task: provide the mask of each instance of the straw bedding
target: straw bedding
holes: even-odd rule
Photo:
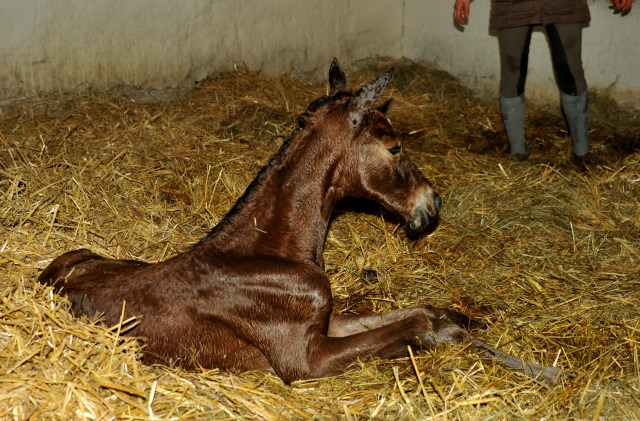
[[[362,83],[394,64],[397,70],[385,96],[394,98],[388,113],[413,158],[441,194],[444,204],[440,227],[430,235],[411,241],[395,218],[375,205],[348,201],[337,210],[327,238],[325,257],[338,312],[382,311],[423,302],[455,308],[489,323],[478,336],[520,357],[565,368],[577,376],[553,388],[531,381],[462,347],[438,347],[403,360],[361,362],[342,376],[295,383],[291,388],[269,373],[187,372],[171,367],[141,365],[139,358],[143,344],[93,320],[72,318],[66,300],[34,281],[43,267],[61,252],[84,247],[108,256],[158,261],[178,253],[199,240],[216,224],[295,125],[295,118],[315,98],[326,92],[326,85],[310,85],[286,76],[266,78],[252,71],[234,71],[203,82],[182,97],[148,104],[115,95],[64,94],[4,104],[0,116],[0,385],[0,418],[7,419],[443,419],[640,419],[640,273],[640,132],[637,112],[622,109],[604,94],[592,93],[592,143],[606,159],[604,167],[580,173],[569,160],[570,144],[557,104],[539,104],[528,108],[527,130],[530,161],[521,163],[509,160],[496,102],[477,98],[451,76],[428,64],[380,59],[359,63],[349,74],[351,83]]]

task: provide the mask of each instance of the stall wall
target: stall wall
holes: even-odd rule
[[[183,88],[207,76],[239,66],[262,71],[270,75],[286,72],[310,81],[324,76],[329,62],[336,55],[346,66],[360,59],[379,56],[402,57],[433,62],[478,90],[495,94],[498,73],[497,40],[488,29],[489,0],[473,1],[470,23],[464,30],[455,26],[452,17],[453,1],[417,0],[135,0],[32,0],[28,1],[0,0],[0,100],[58,91],[83,90],[107,90],[120,86],[162,91]],[[590,84],[631,100],[638,97],[640,49],[636,28],[640,27],[640,9],[624,17],[612,14],[603,0],[591,6],[593,21],[584,34],[584,62]],[[535,32],[532,44],[529,85],[530,96],[553,95],[555,91],[546,41],[542,32]]]
[[[173,0],[34,0],[26,1],[0,0],[0,98],[20,94],[29,96],[42,91],[85,89],[105,90],[118,85],[127,85],[156,90],[179,87],[217,72],[240,66],[261,70],[269,74],[287,72],[306,78],[317,75],[320,68],[325,69],[334,55],[348,61],[379,54],[390,55],[395,52],[388,46],[395,45],[399,49],[392,55],[400,55],[402,14],[397,12],[396,2],[377,2],[374,8],[369,0],[340,1],[248,0],[187,1]]]

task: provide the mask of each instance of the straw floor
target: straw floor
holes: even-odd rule
[[[286,385],[268,373],[191,372],[139,363],[142,343],[123,337],[94,320],[71,318],[66,300],[35,281],[49,261],[65,251],[86,247],[108,256],[156,261],[175,255],[200,239],[217,223],[294,126],[295,117],[327,89],[325,85],[309,85],[286,76],[267,78],[250,71],[235,71],[201,83],[183,98],[143,104],[123,96],[63,94],[2,105],[0,126],[0,419],[436,419],[490,420],[539,419],[640,419],[640,128],[638,112],[623,109],[604,94],[592,92],[592,144],[607,160],[602,168],[580,173],[569,160],[570,144],[557,103],[530,105],[527,120],[529,162],[510,161],[495,99],[479,99],[449,75],[427,64],[379,59],[363,62],[347,73],[351,86],[362,83],[394,64],[395,76],[385,95],[394,99],[388,114],[411,155],[442,196],[444,204],[439,228],[430,235],[411,242],[395,218],[375,205],[350,202],[338,209],[327,239],[325,258],[338,312],[383,311],[424,302],[458,309],[490,324],[477,336],[519,357],[564,368],[578,376],[553,387],[533,382],[462,347],[439,347],[399,361],[363,361],[341,376]]]

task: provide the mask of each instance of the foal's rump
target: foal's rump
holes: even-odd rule
[[[144,262],[131,260],[118,260],[103,257],[87,249],[80,249],[65,253],[52,261],[39,276],[38,281],[43,284],[57,287],[59,289],[64,289],[78,287],[77,280],[87,274],[100,275],[106,275],[110,272],[116,272],[121,273],[127,268],[136,269],[150,265]]]
[[[118,260],[103,257],[87,249],[80,249],[68,252],[54,259],[41,274],[38,279],[40,283],[53,286],[59,291],[61,290],[71,303],[73,312],[76,316],[85,315],[92,317],[100,313],[106,313],[105,309],[96,302],[109,288],[113,276],[126,277],[127,273],[133,274],[142,268],[150,265],[144,262],[131,260]]]

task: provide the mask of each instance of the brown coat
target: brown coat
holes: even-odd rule
[[[586,0],[491,0],[490,29],[500,29],[528,25],[545,25],[555,23],[586,23],[590,21],[590,13]]]

